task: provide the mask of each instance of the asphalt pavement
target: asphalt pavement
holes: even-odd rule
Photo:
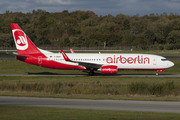
[[[125,111],[137,111],[142,112],[140,111],[147,112],[157,112],[176,113],[180,113],[180,102],[174,102],[154,101],[139,101],[119,100],[96,100],[76,99],[71,99],[51,98],[45,98],[25,97],[14,97],[0,96],[0,105],[9,106],[19,106],[38,107],[45,107],[64,108],[83,109],[102,110],[106,110]]]

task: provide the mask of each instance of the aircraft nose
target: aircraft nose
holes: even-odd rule
[[[175,66],[174,65],[174,63],[170,61],[169,62],[169,67]]]

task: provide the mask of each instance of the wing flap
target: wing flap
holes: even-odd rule
[[[76,62],[80,64],[78,65],[85,66],[87,68],[96,68],[97,69],[101,67],[102,65],[101,64],[97,64],[85,62],[78,62],[78,61]]]

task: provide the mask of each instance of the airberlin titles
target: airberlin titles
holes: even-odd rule
[[[125,63],[132,64],[147,64],[145,63],[150,64],[150,59],[147,57],[145,57],[141,55],[142,56],[139,55],[135,57],[129,57],[127,58],[121,55],[120,55],[118,58],[115,54],[114,57],[108,57],[106,58],[106,62],[110,64],[112,63],[116,63],[116,64],[120,62],[120,63],[125,64]]]

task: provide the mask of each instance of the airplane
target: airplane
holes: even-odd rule
[[[17,53],[12,52],[16,57],[16,59],[27,63],[27,64],[31,64],[43,67],[65,70],[84,70],[89,72],[89,76],[93,76],[94,75],[94,71],[100,71],[102,75],[103,74],[116,74],[120,70],[152,70],[156,71],[157,76],[159,72],[163,72],[166,69],[171,67],[174,66],[174,63],[161,56],[149,54],[121,54],[123,53],[116,54],[94,53],[74,53],[72,49],[71,53],[67,53],[67,54],[62,50],[61,49],[61,53],[55,53],[44,50],[37,47],[35,45],[25,33],[19,26],[19,25],[15,23],[11,23],[11,27],[13,36],[17,50]]]

